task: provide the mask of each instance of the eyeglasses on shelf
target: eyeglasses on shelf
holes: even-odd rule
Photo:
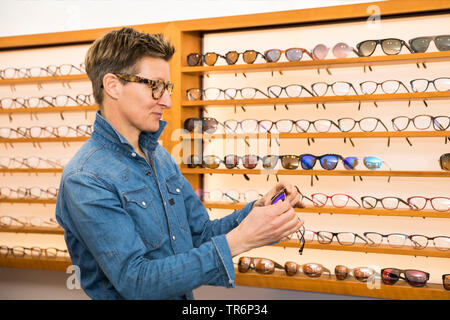
[[[0,157],[0,168],[11,169],[20,169],[24,168],[26,169],[49,168],[64,168],[64,167],[70,159],[45,159],[40,157],[36,157],[32,156],[33,157],[25,157],[27,158],[19,157],[12,157],[14,158],[6,157]]]
[[[42,258],[51,258],[49,259],[62,258],[69,259],[70,257],[68,251],[52,247],[48,248],[35,247],[31,247],[15,246],[11,248],[4,245],[0,245],[0,256],[5,257],[12,256],[18,258],[22,258],[26,256],[30,256],[37,259]]]
[[[68,64],[56,65],[51,65],[44,67],[36,66],[19,68],[11,67],[0,70],[0,78],[3,79],[31,78],[33,77],[56,76],[63,76],[75,74],[82,74],[86,72],[84,63],[77,65]]]
[[[20,127],[14,128],[4,127],[0,128],[0,137],[9,139],[24,138],[49,138],[54,137],[58,138],[65,137],[72,137],[91,136],[93,129],[93,125],[77,125],[76,127],[68,126],[60,126],[56,127],[48,126],[42,127],[38,126],[28,127]]]
[[[60,228],[60,227],[55,218],[51,217],[50,218],[32,217],[24,216],[18,217],[4,216],[0,216],[0,227],[4,228],[15,227],[25,228],[26,227],[45,227]]]
[[[57,199],[58,188],[52,187],[45,188],[37,187],[20,187],[16,188],[6,187],[0,187],[0,198],[25,199]]]

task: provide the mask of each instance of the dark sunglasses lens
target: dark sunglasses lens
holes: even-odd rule
[[[262,162],[263,168],[267,169],[271,169],[275,168],[276,165],[278,160],[278,156],[268,155],[270,156],[265,156],[262,158]]]
[[[234,51],[229,51],[225,56],[226,60],[229,65],[232,65],[236,63],[238,59],[239,55],[238,52]]]
[[[208,66],[212,66],[216,63],[218,56],[216,53],[206,53],[204,56],[204,60],[205,62]]]
[[[322,275],[323,271],[323,266],[319,264],[315,263],[308,263],[304,265],[303,266],[303,273],[310,277],[315,278],[319,277]]]
[[[303,169],[308,170],[312,169],[314,166],[316,161],[316,157],[312,155],[304,155],[303,157],[302,155],[300,162],[301,160],[301,165]]]
[[[239,259],[238,266],[238,271],[243,273],[247,272],[250,268],[251,260],[251,258],[246,257],[242,257]]]
[[[199,125],[201,125],[201,120],[198,118],[189,118],[184,121],[184,129],[189,130],[187,131],[192,132],[194,129],[196,124]]]
[[[405,273],[406,279],[409,284],[415,287],[422,287],[426,285],[428,278],[426,273],[421,271],[415,270],[407,270]]]
[[[344,166],[347,170],[351,170],[355,169],[358,163],[358,158],[356,157],[348,157],[344,159]]]
[[[445,170],[450,171],[450,153],[445,153],[447,154],[443,154],[440,158],[440,165],[443,170]]]
[[[399,280],[400,276],[400,271],[397,269],[387,268],[389,269],[383,269],[381,275],[383,283],[388,285],[392,285],[396,283]]]
[[[218,168],[220,164],[220,160],[218,157],[214,156],[208,156],[204,157],[205,166],[210,169],[216,169]]]
[[[188,161],[187,163],[189,168],[194,168],[198,166],[201,166],[202,162],[200,157],[196,155],[192,155],[186,160]]]
[[[286,56],[289,61],[297,61],[301,60],[303,52],[299,49],[295,48],[291,48],[286,51]]]
[[[443,285],[446,290],[450,290],[450,274],[447,274],[443,276]]]
[[[273,261],[269,259],[255,259],[255,268],[258,273],[265,274],[270,274],[274,272],[275,270],[275,265]]]
[[[384,52],[389,55],[397,54],[399,53],[401,49],[402,43],[400,40],[396,39],[387,39],[383,41],[381,45]]]
[[[335,275],[337,280],[345,280],[347,278],[348,274],[349,271],[347,267],[342,265],[337,265],[335,268]]]
[[[299,266],[298,264],[294,262],[289,262],[289,261],[285,263],[285,271],[288,276],[292,276],[296,274],[298,271]]]
[[[226,168],[230,169],[234,168],[238,165],[239,159],[239,157],[235,155],[229,155],[225,156],[224,160]]]
[[[281,163],[284,169],[297,169],[299,165],[299,158],[295,156],[282,156],[281,159]]]
[[[375,50],[376,45],[376,41],[370,40],[366,41],[364,41],[360,43],[359,47],[358,47],[360,55],[364,56],[368,56],[372,55]]]
[[[362,267],[354,269],[353,273],[356,280],[363,282],[367,282],[374,274],[374,270],[366,267]]]
[[[189,66],[195,66],[199,64],[201,60],[201,54],[197,53],[192,53],[187,56],[187,62]]]
[[[322,167],[323,168],[327,170],[331,170],[335,169],[338,163],[339,158],[337,156],[333,155],[327,155],[320,158],[320,163]]]
[[[364,163],[367,168],[371,170],[376,170],[380,168],[381,168],[383,161],[380,159],[376,157],[365,157],[364,159]]]
[[[274,50],[270,50],[266,51],[265,55],[268,62],[274,62],[278,61],[281,55],[281,51],[276,49],[272,49]]]
[[[207,118],[203,119],[203,131],[207,133],[214,133],[217,129],[218,125],[218,121],[216,119],[212,118]]]
[[[417,53],[421,53],[425,52],[428,48],[430,43],[430,40],[429,39],[424,37],[425,38],[416,38],[414,39],[410,42],[412,50]]]
[[[243,166],[248,169],[253,169],[257,166],[258,160],[258,156],[252,155],[247,155],[243,157]]]
[[[450,35],[445,35],[443,36],[439,36],[435,38],[435,44],[438,50],[441,51],[449,51],[450,49]]]
[[[256,51],[252,50],[248,50],[243,53],[243,57],[244,61],[248,64],[250,64],[254,63],[257,57],[258,53]]]

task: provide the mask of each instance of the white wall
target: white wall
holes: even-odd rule
[[[157,0],[72,0],[0,0],[0,37],[7,36],[76,30],[152,23],[236,15],[289,10],[379,1],[377,0],[240,0],[167,0],[163,1]]]

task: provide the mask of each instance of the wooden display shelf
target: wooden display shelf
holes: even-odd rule
[[[73,74],[75,75],[56,76],[34,77],[23,78],[7,79],[0,79],[0,85],[9,85],[28,84],[48,82],[62,82],[75,81],[88,80],[87,74]]]
[[[0,257],[0,267],[15,268],[34,269],[43,270],[66,271],[68,266],[72,265],[70,259],[60,258],[61,257],[53,258],[34,258],[26,256],[24,257],[18,257],[8,256],[6,257]]]
[[[86,111],[97,111],[99,106],[95,105],[89,105],[87,106],[58,106],[54,107],[32,108],[26,108],[4,109],[0,109],[0,114],[26,113],[40,113],[63,112]]]
[[[355,57],[339,59],[312,60],[308,57],[304,60],[289,62],[244,64],[209,66],[182,67],[181,72],[188,75],[198,75],[225,73],[254,72],[268,72],[279,71],[306,70],[326,68],[339,68],[373,66],[425,63],[446,61],[450,61],[450,52],[445,51],[441,52],[432,52],[392,55],[361,57]]]
[[[43,234],[64,234],[64,229],[60,227],[56,228],[52,227],[0,227],[0,232],[9,233],[22,233]]]
[[[195,134],[188,134],[184,137],[195,139],[199,137],[205,139],[222,139],[263,138],[269,139],[278,138],[286,139],[317,138],[393,138],[416,137],[450,137],[450,131],[375,131],[373,132],[316,132],[308,133],[310,132],[300,133],[296,132],[290,133],[217,133],[209,134],[205,133],[201,134],[193,133]]]
[[[61,137],[39,138],[0,138],[0,143],[33,143],[52,142],[83,142],[89,139],[91,137],[89,136],[83,136],[81,137]]]
[[[295,208],[295,212],[304,213],[346,214],[355,215],[365,215],[388,216],[413,217],[420,217],[425,218],[429,217],[436,218],[450,218],[450,212],[440,212],[433,210],[408,210],[402,209],[392,210],[380,209],[350,208],[321,207],[311,207],[310,206],[303,208]],[[217,209],[225,209],[236,210],[244,207],[246,203],[236,203],[206,202],[202,202],[206,208]]]
[[[16,168],[12,169],[8,168],[0,168],[0,173],[37,173],[35,174],[42,173],[62,173],[63,169],[64,168],[31,168],[33,169],[27,168]]]
[[[305,243],[304,250],[312,249],[325,250],[366,253],[385,254],[398,255],[421,256],[427,257],[450,258],[450,250],[444,251],[438,250],[433,247],[422,249],[415,249],[410,246],[406,246],[399,248],[395,248],[387,245],[369,246],[362,243],[356,243],[353,245],[341,245],[337,242],[333,242],[329,244],[322,244],[316,241],[315,241]],[[289,248],[299,248],[300,244],[298,239],[285,240],[271,246]]]
[[[450,178],[450,171],[382,171],[360,170],[306,170],[298,169],[292,170],[282,169],[278,170],[252,169],[214,169],[190,168],[182,167],[180,171],[184,174],[239,174],[262,175],[274,174],[281,175],[305,175],[312,176],[316,175],[337,176],[363,176],[408,177],[429,177]]]
[[[329,278],[325,275],[319,278],[311,278],[302,274],[298,274],[294,276],[287,276],[284,271],[276,270],[272,275],[261,275],[252,270],[246,273],[241,273],[235,268],[236,280],[236,285],[283,289],[305,291],[368,297],[391,299],[416,300],[450,300],[450,291],[445,290],[441,284],[428,283],[426,287],[418,288],[411,287],[405,282],[401,280],[394,285],[384,285],[383,283],[375,284],[371,287],[367,284],[350,278],[342,281],[336,280],[333,275]]]
[[[56,199],[26,199],[6,198],[2,198],[1,200],[0,198],[0,203],[19,203],[38,204],[56,204]]]
[[[420,92],[406,93],[384,94],[360,95],[328,96],[323,96],[287,98],[266,98],[244,99],[212,100],[192,100],[194,101],[183,100],[180,106],[184,107],[222,106],[246,106],[265,105],[288,104],[315,104],[336,103],[359,102],[393,101],[404,101],[427,100],[450,99],[450,91],[443,92]]]

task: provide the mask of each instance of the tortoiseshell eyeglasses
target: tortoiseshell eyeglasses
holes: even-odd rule
[[[152,91],[152,95],[153,99],[158,100],[161,98],[166,90],[169,94],[169,96],[172,94],[174,85],[171,81],[165,82],[159,79],[157,80],[152,80],[148,79],[135,75],[126,74],[118,73],[112,73],[119,78],[125,81],[130,82],[142,83],[147,85]]]

